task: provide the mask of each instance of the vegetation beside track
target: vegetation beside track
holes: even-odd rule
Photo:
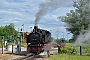
[[[90,50],[89,49],[88,44],[82,44],[82,54],[81,56],[79,51],[80,51],[79,47],[81,46],[75,45],[69,43],[67,44],[63,47],[61,49],[61,53],[56,55],[52,55],[51,57],[43,59],[44,60],[90,60],[90,54],[86,54],[89,53]],[[83,52],[84,52],[84,53],[83,54]],[[86,52],[86,53],[85,54],[85,52]]]
[[[54,55],[49,58],[44,59],[46,60],[90,60],[90,56],[84,56],[74,55],[62,54],[57,54],[59,55]]]

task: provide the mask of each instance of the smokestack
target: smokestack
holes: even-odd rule
[[[36,31],[37,33],[38,27],[39,26],[34,26],[35,33]]]

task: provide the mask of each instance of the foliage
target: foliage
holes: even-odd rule
[[[7,45],[13,45],[13,43],[12,42],[8,42]]]
[[[82,54],[89,55],[90,55],[89,52],[90,54],[90,44],[82,44]]]
[[[67,31],[70,31],[73,35],[73,39],[75,39],[80,33],[80,31],[84,30],[88,30],[89,29],[90,21],[89,22],[90,18],[90,7],[89,9],[90,5],[90,0],[80,0],[75,2],[74,2],[73,6],[75,7],[75,11],[73,10],[71,10],[69,14],[68,12],[66,15],[67,16],[59,17],[62,21],[66,23],[66,24],[67,29],[66,27]]]
[[[73,55],[63,54],[59,54],[57,55],[53,55],[52,57],[44,59],[47,60],[90,60],[90,56],[85,56]]]
[[[67,53],[70,51],[66,48],[61,48],[61,52],[66,54]]]
[[[10,36],[12,37],[12,40],[16,40],[17,37],[17,34],[18,32],[15,30],[14,25],[13,23],[10,24],[5,26],[2,26],[0,27],[0,41],[2,36],[4,36],[4,40],[7,41]],[[1,42],[1,41],[0,42]]]
[[[61,52],[66,54],[75,55],[79,55],[76,53],[80,53],[80,45],[82,48],[82,55],[90,55],[89,52],[90,54],[90,45],[88,44],[77,45],[69,44],[70,43],[67,44],[63,47],[61,48]]]
[[[22,47],[26,48],[27,46],[27,44],[26,43],[22,43],[21,46]]]
[[[77,54],[77,50],[76,47],[72,47],[71,44],[66,44],[65,46],[61,48],[61,52],[67,54],[71,54],[76,55]]]

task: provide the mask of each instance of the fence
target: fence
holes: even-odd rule
[[[81,46],[77,47],[78,54],[83,55],[90,55],[90,46]]]

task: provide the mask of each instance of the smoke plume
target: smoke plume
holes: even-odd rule
[[[85,30],[81,31],[81,32],[76,41],[75,44],[82,45],[80,44],[85,43],[89,44],[90,42],[90,30]]]
[[[73,0],[67,0],[69,1],[65,0],[47,0],[47,2],[41,3],[39,7],[39,9],[35,16],[36,16],[35,23],[35,25],[37,25],[38,21],[46,14],[51,11],[55,10],[61,6],[61,5],[66,4],[67,4],[67,1],[69,3]]]

